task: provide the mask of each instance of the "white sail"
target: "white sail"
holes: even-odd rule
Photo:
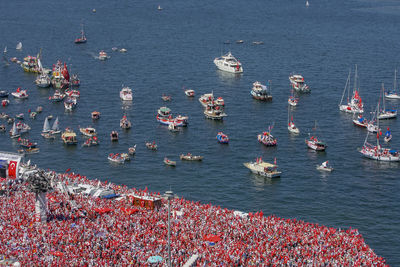
[[[38,62],[39,72],[42,73],[43,71],[43,69],[40,58],[38,58]]]
[[[49,122],[47,117],[46,117],[43,128],[42,132],[45,133],[50,131],[50,127]]]
[[[15,123],[14,121],[13,126],[11,132],[11,136],[16,136],[18,133],[17,128]]]
[[[5,46],[4,53],[7,53],[7,46]]]
[[[22,44],[23,43],[19,42],[16,47],[17,50],[21,50],[22,48]]]
[[[59,121],[58,117],[57,117],[52,126],[51,130],[54,131],[59,131]]]

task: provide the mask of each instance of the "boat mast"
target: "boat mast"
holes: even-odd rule
[[[393,88],[394,93],[397,93],[397,69],[395,69],[394,83]]]
[[[357,90],[357,79],[358,81],[357,77],[358,79],[357,65],[356,63],[355,68],[355,72],[354,81],[353,96],[354,98],[354,95]]]
[[[351,70],[349,70],[348,78],[347,78],[343,93],[342,92],[342,96],[339,106],[341,106],[344,96],[345,93],[348,86],[350,82],[350,80]],[[348,97],[347,99],[349,103],[349,89],[348,91]]]

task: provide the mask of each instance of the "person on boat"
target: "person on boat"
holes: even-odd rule
[[[389,138],[391,135],[391,133],[389,128],[388,126],[386,133],[385,132],[385,137]]]

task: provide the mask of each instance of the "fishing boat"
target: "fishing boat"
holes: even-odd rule
[[[386,132],[384,136],[384,141],[385,143],[389,142],[392,138],[392,135],[389,127],[388,127]]]
[[[167,95],[162,94],[164,95],[162,95],[162,100],[165,101],[171,101],[171,96]]]
[[[224,101],[222,97],[217,97],[219,98],[215,99],[213,93],[208,93],[200,96],[199,101],[202,105],[202,106],[206,108],[209,105],[207,104],[212,104],[217,106],[224,107]]]
[[[145,143],[147,148],[151,150],[157,150],[157,145],[154,141],[152,142],[147,142]]]
[[[299,134],[300,132],[298,128],[296,126],[293,121],[293,115],[290,115],[290,107],[288,104],[288,131],[293,134]]]
[[[76,133],[70,128],[66,128],[64,132],[62,133],[61,137],[64,143],[64,144],[69,145],[76,145],[77,143]]]
[[[222,144],[228,144],[229,142],[229,137],[225,134],[222,132],[218,132],[217,136],[216,137],[217,141]]]
[[[323,162],[321,165],[317,165],[316,168],[317,170],[331,172],[334,170],[333,167],[332,167],[328,165],[328,161]]]
[[[12,92],[11,94],[16,98],[20,99],[24,99],[28,98],[28,94],[27,94],[26,90],[22,90],[21,88],[17,88],[16,92]]]
[[[4,107],[8,106],[10,103],[11,102],[7,99],[3,99],[1,102],[1,105]]]
[[[97,133],[95,129],[96,128],[89,127],[85,127],[87,128],[81,128],[79,129],[81,133],[85,136],[89,137],[93,137],[97,135]]]
[[[181,160],[192,161],[201,161],[203,160],[203,156],[197,156],[190,154],[192,153],[187,153],[186,155],[182,154],[181,153],[180,158]]]
[[[111,152],[108,156],[108,160],[114,163],[121,164],[123,164],[125,162],[125,158],[122,157],[121,154],[117,153],[116,154],[112,153]]]
[[[176,161],[173,161],[169,159],[166,157],[165,157],[163,161],[166,165],[175,167],[176,165]]]
[[[194,97],[195,95],[195,91],[191,89],[188,89],[184,91],[186,96],[190,97]]]
[[[242,64],[230,53],[232,52],[228,52],[227,54],[220,57],[214,59],[214,63],[217,67],[218,69],[226,72],[235,73],[243,73],[243,71]]]
[[[250,92],[250,93],[254,99],[265,101],[270,101],[272,100],[272,96],[270,93],[270,88],[267,87],[267,85],[263,85],[259,82],[257,81],[253,83],[253,86]]]
[[[14,122],[11,130],[10,131],[10,137],[12,138],[16,138],[20,137],[20,134],[16,126],[16,123]]]
[[[83,24],[81,24],[81,36],[75,39],[74,43],[79,44],[86,43],[87,41],[87,39],[84,32]]]
[[[5,91],[6,90],[1,90],[0,93],[0,98],[4,98],[9,96],[9,92]]]
[[[353,90],[351,98],[350,97],[350,85],[351,69],[349,72],[343,92],[341,100],[339,104],[339,110],[344,112],[353,113],[362,113],[364,112],[363,107],[363,103],[361,98],[359,94],[358,80],[357,69],[357,65],[355,66],[354,85]],[[347,91],[347,102],[346,104],[343,102],[346,91]]]
[[[131,155],[134,155],[136,152],[136,143],[133,147],[129,147],[128,149],[128,153]]]
[[[82,145],[82,146],[86,147],[99,145],[99,142],[97,136],[92,136],[94,137],[91,137],[86,140],[85,141]]]
[[[207,119],[218,120],[224,120],[222,119],[228,115],[224,112],[223,108],[214,104],[208,104],[206,108],[203,113]]]
[[[79,98],[80,96],[80,92],[77,90],[69,89],[65,91],[65,93],[68,97]]]
[[[363,156],[367,158],[372,159],[379,161],[386,161],[390,162],[395,161],[400,161],[400,155],[398,151],[393,149],[387,148],[383,148],[380,144],[379,140],[382,133],[379,131],[376,135],[376,144],[375,146],[369,143],[368,140],[369,133],[368,131],[362,147],[359,151]],[[379,120],[377,120],[378,129],[379,127]],[[379,101],[378,104],[377,110],[379,110]]]
[[[383,109],[379,110],[378,111],[378,117],[377,115],[378,120],[387,119],[392,119],[397,117],[397,110],[395,109],[386,109],[385,99],[384,94],[384,85],[382,82],[382,90],[383,98],[382,96],[383,105]]]
[[[55,90],[55,92],[52,97],[51,95],[49,98],[50,101],[55,102],[59,102],[63,100],[65,97],[67,95],[58,90]]]
[[[394,80],[393,86],[393,90],[391,91],[386,91],[385,93],[385,97],[389,99],[400,99],[400,95],[397,91],[397,69],[395,69]]]
[[[128,120],[126,115],[124,115],[120,121],[120,127],[123,129],[130,129],[131,127],[131,122]]]
[[[100,115],[101,113],[97,111],[93,111],[91,114],[92,119],[94,120],[98,120],[100,117]]]
[[[291,94],[288,99],[288,104],[291,106],[297,106],[298,104],[299,99],[295,97],[293,88],[291,91]]]
[[[368,120],[363,117],[362,114],[359,114],[357,118],[353,118],[353,120],[352,120],[354,125],[361,127],[367,128],[369,123]]]
[[[174,118],[172,115],[171,110],[167,107],[160,107],[157,112],[156,119],[159,123],[166,125],[175,124],[175,126],[180,127],[189,125],[188,124],[188,117],[186,116],[178,115],[178,116]]]
[[[307,93],[311,92],[311,90],[308,85],[307,86],[302,75],[298,74],[291,74],[289,77],[290,82],[293,89],[302,93]]]
[[[325,151],[326,147],[327,149],[327,144],[313,135],[312,137],[309,132],[309,136],[308,140],[306,137],[305,141],[306,145],[311,149],[312,149],[316,151]],[[313,129],[316,133],[317,127],[316,121],[315,120],[315,125]]]
[[[74,97],[67,97],[67,98],[64,102],[64,106],[66,111],[72,111],[77,105],[77,99]]]
[[[113,142],[118,141],[118,132],[116,131],[112,131],[110,135],[111,141]]]
[[[16,50],[22,50],[22,42],[19,42],[16,46]]]
[[[57,134],[61,133],[59,125],[59,120],[57,116],[56,119],[53,124],[50,131],[51,134]]]
[[[120,92],[120,96],[121,100],[126,101],[131,101],[133,100],[132,91],[130,87],[123,87],[121,91]]]
[[[277,144],[277,139],[272,136],[271,131],[273,127],[269,126],[269,127],[268,131],[263,132],[263,133],[258,135],[257,137],[258,141],[266,146],[276,146]]]
[[[102,60],[103,61],[107,59],[108,57],[107,53],[106,52],[102,50],[102,51],[99,52],[99,57],[98,55],[99,60]]]
[[[265,162],[263,161],[261,157],[256,159],[256,160],[257,161],[244,163],[244,166],[248,168],[252,173],[270,178],[276,178],[280,177],[281,173],[281,172],[277,170],[278,165]]]

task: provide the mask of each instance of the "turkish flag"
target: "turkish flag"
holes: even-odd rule
[[[17,162],[15,161],[11,161],[9,162],[8,171],[8,177],[11,178],[16,178],[16,176]]]

